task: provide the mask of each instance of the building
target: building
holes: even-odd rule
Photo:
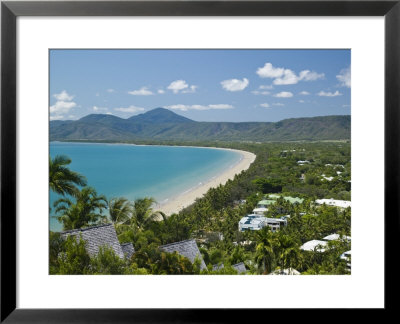
[[[347,270],[350,271],[351,271],[351,250],[345,252],[339,257],[343,260],[347,261],[346,266],[347,266]]]
[[[127,248],[127,244],[123,244],[124,247],[122,247],[118,240],[116,232],[113,224],[106,224],[85,228],[77,229],[66,231],[60,233],[61,237],[65,239],[70,236],[74,236],[78,239],[82,238],[86,243],[86,249],[89,255],[92,257],[98,254],[100,247],[107,247],[112,249],[118,257],[119,256],[122,260],[125,256],[124,249],[130,256],[134,253],[134,249],[132,243],[127,243],[131,245],[131,247]]]
[[[268,206],[273,204],[277,202],[274,200],[268,199],[263,200],[259,201],[256,207],[256,208],[253,209],[253,213],[259,215],[263,216],[268,210]]]
[[[284,270],[278,269],[269,274],[270,275],[300,275],[300,272],[295,269],[291,268],[286,268],[288,269],[282,269]]]
[[[312,251],[323,252],[326,250],[323,248],[327,246],[327,241],[316,240],[312,240],[303,244],[300,248],[301,250],[306,251]]]
[[[351,237],[349,236],[341,236],[338,234],[331,234],[323,238],[323,240],[330,241],[337,240],[342,239],[340,240],[351,241]]]
[[[135,252],[134,248],[132,242],[128,243],[121,244],[121,247],[124,254],[127,259],[130,259]]]
[[[287,224],[287,219],[283,217],[281,218],[269,218],[255,214],[251,214],[242,218],[239,222],[239,231],[252,230],[259,230],[266,226],[270,227],[272,232],[279,230],[281,226],[286,226]]]
[[[160,250],[165,252],[170,253],[176,252],[181,255],[189,259],[192,263],[193,264],[197,256],[201,261],[200,268],[201,270],[206,269],[206,265],[204,261],[196,243],[195,240],[185,240],[183,241],[177,242],[164,245],[160,246],[159,247]]]
[[[335,200],[332,198],[330,199],[318,199],[315,201],[318,205],[322,205],[324,204],[328,206],[332,206],[342,208],[346,208],[351,207],[351,201],[339,200]]]
[[[243,262],[240,262],[240,263],[232,265],[232,266],[236,271],[237,269],[238,274],[244,273],[248,272],[247,271]]]

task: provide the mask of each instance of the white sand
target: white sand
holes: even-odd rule
[[[168,216],[174,213],[177,213],[184,208],[194,203],[197,198],[200,198],[211,188],[219,186],[221,184],[225,184],[229,179],[233,179],[235,175],[249,168],[252,162],[254,162],[256,155],[250,152],[230,149],[225,149],[240,153],[242,157],[240,161],[224,172],[218,175],[212,179],[207,182],[188,191],[182,194],[172,198],[164,204],[154,206],[154,210],[162,211]],[[219,147],[214,149],[220,149]]]

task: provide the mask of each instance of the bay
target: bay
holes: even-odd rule
[[[154,197],[158,203],[164,203],[169,199],[206,182],[229,168],[241,159],[241,155],[233,151],[208,148],[169,146],[153,146],[121,144],[50,142],[50,155],[53,159],[57,155],[67,155],[72,161],[68,168],[84,175],[87,179],[88,185],[95,188],[98,194],[103,194],[109,199],[113,197],[124,197],[130,200],[146,197]],[[50,217],[50,231],[62,231],[62,226],[57,219]],[[50,191],[50,208],[60,196]]]

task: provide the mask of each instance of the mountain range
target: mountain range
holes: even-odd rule
[[[351,129],[351,115],[345,115],[299,118],[286,119],[278,122],[197,122],[163,108],[156,108],[145,113],[133,116],[127,119],[120,118],[113,115],[103,114],[94,114],[88,115],[78,120],[68,120],[64,121],[58,120],[50,121],[50,141],[63,140],[130,141],[140,140],[197,141],[217,140],[222,141],[255,141],[259,142],[274,141],[315,140],[343,140],[350,139]]]

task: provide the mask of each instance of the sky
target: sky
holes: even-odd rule
[[[253,121],[274,122],[289,118],[335,115],[350,115],[351,107],[351,50],[230,50],[94,50],[50,50],[50,77],[49,88],[50,120],[76,120],[90,114],[110,114],[123,118],[127,118],[160,107],[166,108],[186,117],[198,121],[217,121],[238,122]]]

